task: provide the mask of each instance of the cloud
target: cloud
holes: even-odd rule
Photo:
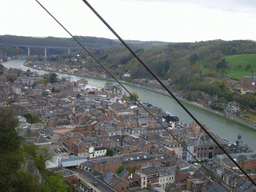
[[[255,14],[256,10],[256,1],[254,0],[202,0],[204,1],[200,0],[137,0],[136,1],[147,2],[163,2],[173,4],[191,4],[195,5],[199,7],[210,9],[218,9],[223,11],[236,12],[245,12]],[[124,1],[135,1],[135,0],[121,0]]]

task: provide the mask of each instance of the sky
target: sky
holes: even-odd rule
[[[228,40],[256,40],[256,0],[87,0],[94,8],[124,40],[156,41],[177,42],[189,42],[213,40],[217,39]],[[35,0],[1,0],[0,5],[0,18],[1,22],[0,35],[11,35],[41,37],[53,36],[56,37],[70,37],[68,33],[61,28],[40,6]],[[37,0],[43,5],[74,35],[85,36],[101,37],[113,39],[117,39],[91,11],[82,0]]]

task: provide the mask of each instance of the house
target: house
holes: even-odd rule
[[[103,181],[96,177],[83,170],[79,169],[79,174],[75,176],[77,176],[77,181],[75,185],[80,191],[93,191],[100,192],[98,191],[111,192],[116,192],[116,190],[115,190],[109,186]]]
[[[166,185],[170,183],[174,183],[175,181],[175,175],[177,168],[176,166],[171,166],[173,167],[168,167],[162,168],[158,170],[159,180],[159,184],[164,190],[166,186]]]
[[[89,160],[81,165],[81,168],[85,170],[94,171],[95,169],[105,173],[108,171],[113,172],[111,173],[116,173],[116,171],[120,166],[124,166],[124,168],[130,167],[135,167],[135,166],[139,169],[141,168],[142,164],[149,163],[158,162],[162,162],[165,160],[163,155],[149,155],[148,153],[144,152],[136,152],[132,153],[109,157],[94,158]]]
[[[65,133],[62,138],[62,142],[65,147],[70,151],[73,151],[73,147],[74,141],[78,140],[79,139],[81,140],[85,138],[84,135],[80,134],[82,133],[76,132],[71,132],[69,131]]]
[[[49,145],[53,143],[46,138],[39,132],[38,133],[39,135],[38,136],[34,142],[35,145],[40,145],[41,146],[45,145]]]
[[[157,183],[158,183],[159,176],[158,173],[157,169],[154,167],[150,167],[148,168],[142,169],[143,173],[146,175],[147,181],[147,188],[151,189],[151,185]]]
[[[140,182],[140,186],[142,190],[143,189],[147,188],[148,184],[147,183],[147,175],[139,172],[136,172],[134,175],[134,180],[136,180]]]
[[[219,154],[222,154],[223,152],[218,146],[210,137],[208,134],[204,133],[201,134],[195,138],[188,138],[186,142],[188,150],[195,156],[199,159],[210,159]],[[210,133],[215,140],[226,150],[228,147],[229,142],[225,140],[217,135],[212,133]],[[190,156],[192,155],[188,153],[187,156],[187,161],[189,161],[193,160],[193,156]]]
[[[61,166],[65,168],[73,168],[77,167],[82,163],[86,162],[87,161],[86,157],[72,157],[74,158],[62,159],[61,160]]]
[[[235,102],[236,101],[231,101],[233,102],[229,102],[225,110],[226,115],[230,116],[231,117],[235,115],[236,113],[240,111],[240,104]]]
[[[44,133],[44,127],[42,123],[35,123],[31,124],[30,128],[29,126],[30,135],[32,135],[36,133],[38,130],[40,133]]]
[[[234,153],[250,153],[254,151],[251,148],[251,147],[244,143],[243,142],[241,138],[242,138],[241,135],[238,135],[238,138],[235,143],[229,144],[227,150],[226,150],[229,154]]]
[[[89,147],[89,157],[90,159],[93,158],[101,157],[106,156],[107,151],[107,147],[97,146],[99,147]]]
[[[108,82],[109,83],[105,83],[104,88],[104,90],[111,93],[112,94],[122,94],[122,89],[120,85],[116,84],[115,84]]]
[[[241,80],[241,88],[244,90],[253,91],[251,92],[256,92],[256,76],[243,76]]]
[[[123,77],[127,77],[130,78],[131,74],[130,76],[130,72],[125,72],[127,73],[124,73]]]

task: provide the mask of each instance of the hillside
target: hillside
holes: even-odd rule
[[[229,102],[234,101],[240,103],[242,108],[246,109],[249,108],[254,109],[256,106],[256,93],[241,94],[238,90],[239,86],[239,81],[232,82],[232,87],[226,80],[226,75],[234,73],[235,64],[232,64],[231,58],[236,56],[244,58],[250,58],[250,53],[253,57],[256,53],[256,43],[252,41],[228,41],[217,40],[213,41],[190,43],[173,43],[166,45],[151,47],[143,47],[133,46],[132,48],[149,67],[154,71],[156,75],[163,79],[170,79],[170,88],[181,92],[186,99],[197,102],[205,106],[209,106],[213,109],[218,110],[223,112]],[[95,50],[91,53],[101,62],[115,75],[122,79],[125,72],[130,72],[132,78],[126,80],[131,81],[134,79],[154,79],[124,47],[116,47],[106,48],[108,47]],[[82,65],[80,62],[72,62],[68,57],[64,57],[59,60],[68,63],[71,68],[85,67],[91,71],[103,72],[104,70],[91,59],[87,59]],[[79,54],[82,58],[87,58],[88,55],[80,51]],[[248,75],[248,70],[241,70],[240,75]],[[256,70],[253,62],[249,71]]]
[[[45,37],[28,37],[20,36],[6,35],[2,35],[0,38],[0,54],[15,55],[27,54],[27,48],[15,48],[11,45],[21,45],[42,46],[65,47],[80,47],[74,39],[70,38]],[[117,40],[113,40],[105,38],[92,37],[80,36],[75,36],[79,42],[80,42],[89,50],[102,48],[104,47],[121,46],[121,43]],[[162,45],[166,45],[166,42],[150,41],[127,41],[128,44],[143,47],[150,47]],[[61,49],[49,49],[48,52],[49,55],[54,54],[62,54],[68,51]],[[33,48],[31,51],[31,55],[44,55],[44,50],[37,48]]]
[[[256,108],[256,94],[250,93],[243,95],[238,91],[240,78],[244,75],[250,75],[256,71],[255,65],[256,43],[253,41],[245,40],[229,41],[215,40],[211,41],[190,43],[172,43],[166,44],[163,42],[152,42],[128,41],[138,56],[154,71],[156,75],[163,79],[169,79],[170,83],[170,88],[181,92],[187,100],[194,101],[217,110],[223,111],[229,102],[236,101],[240,103],[243,108]],[[120,44],[115,40],[91,37],[77,37],[92,53],[97,59],[101,62],[114,74],[122,80],[123,74],[127,72],[131,73],[131,78],[124,80],[131,81],[134,79],[153,79],[151,75],[146,71],[124,46],[119,46]],[[4,54],[8,55],[27,54],[26,48],[22,49],[15,49],[9,45],[14,44],[45,45],[50,46],[62,46],[64,47],[75,46],[74,40],[67,38],[53,38],[55,37],[40,38],[9,36],[0,36],[0,51]],[[68,65],[72,69],[85,68],[90,71],[103,72],[105,71],[98,65],[82,50],[76,50],[67,55],[67,50],[49,50],[48,56],[48,61],[54,61],[64,65]],[[33,48],[34,52],[32,55],[44,55],[43,50]],[[225,78],[227,76],[234,78],[239,80],[228,84]],[[61,55],[61,57],[50,56],[52,55]]]
[[[229,64],[229,69],[227,73],[225,75],[232,78],[236,79],[240,79],[244,76],[250,76],[256,73],[256,54],[241,54],[239,55],[223,56],[223,57]]]

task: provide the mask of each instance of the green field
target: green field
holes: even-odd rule
[[[241,80],[240,79],[244,76],[251,76],[253,71],[254,75],[256,72],[256,54],[241,54],[239,55],[223,56],[223,60],[225,57],[225,59],[229,64],[229,70],[225,75],[232,78]]]
[[[204,66],[204,62],[202,61],[199,62],[201,68],[202,74],[204,74],[210,71],[210,69],[209,68]]]

